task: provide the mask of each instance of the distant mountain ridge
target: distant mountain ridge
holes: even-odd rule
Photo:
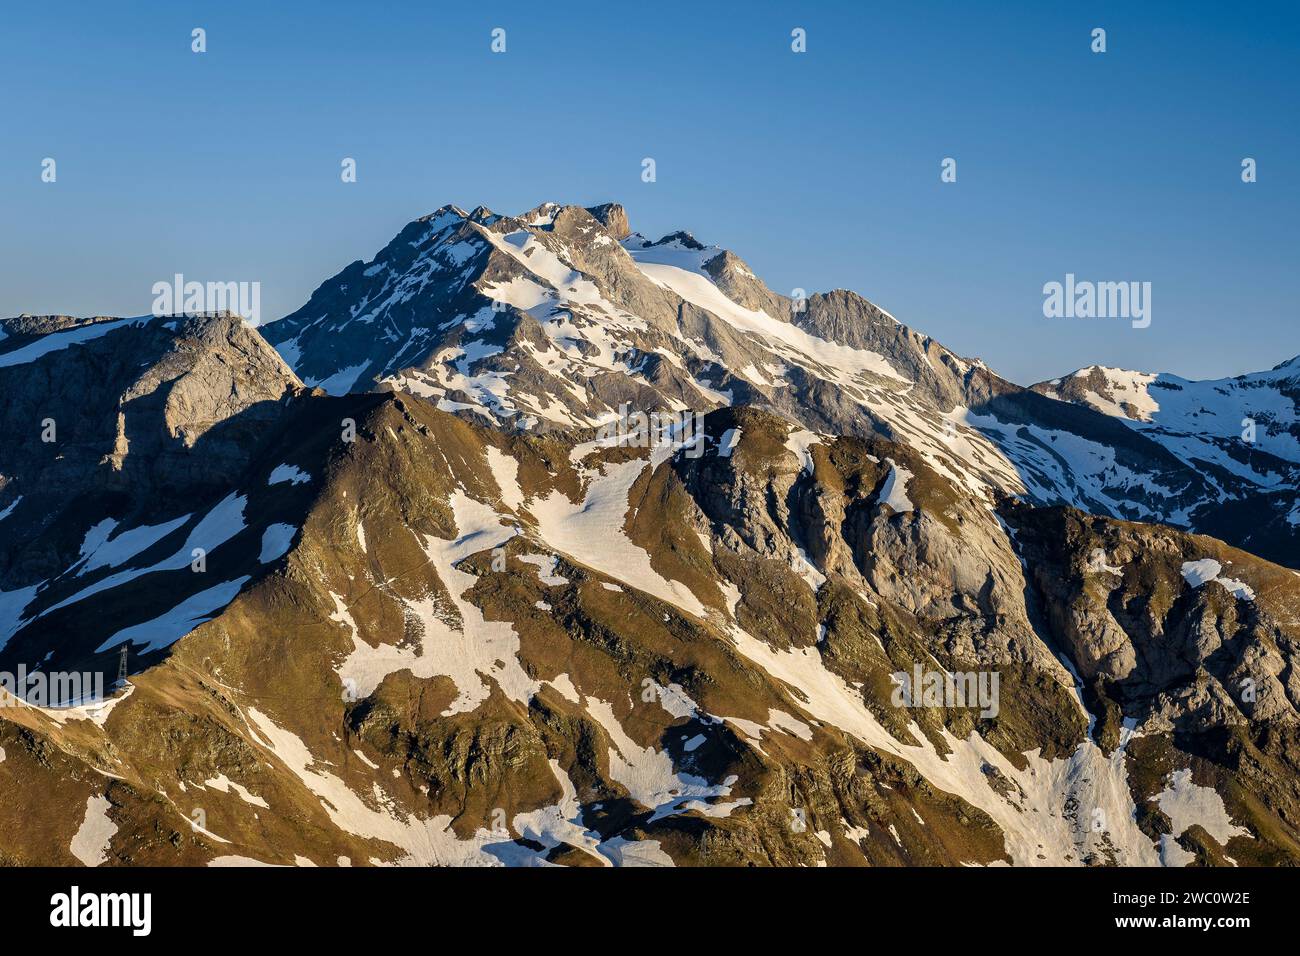
[[[1091,365],[1063,378],[1031,386],[1039,394],[1091,408],[1113,417],[1161,444],[1191,468],[1202,471],[1221,491],[1223,507],[1202,517],[1197,526],[1222,537],[1235,527],[1234,542],[1257,553],[1268,554],[1293,566],[1300,562],[1295,530],[1300,524],[1300,504],[1295,493],[1300,481],[1300,360],[1299,356],[1265,371],[1216,380],[1193,381],[1165,373],[1142,373]]]

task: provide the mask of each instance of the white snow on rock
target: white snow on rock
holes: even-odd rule
[[[1113,566],[1108,563],[1108,559],[1104,549],[1098,548],[1092,551],[1090,555],[1087,567],[1088,571],[1095,573],[1106,573],[1118,575],[1122,575],[1123,571],[1122,567]]]
[[[1184,562],[1181,567],[1182,576],[1192,588],[1199,588],[1212,581],[1217,581],[1238,599],[1254,601],[1255,593],[1247,584],[1238,580],[1221,576],[1222,566],[1218,560],[1206,558],[1193,561]]]
[[[632,841],[622,837],[615,837],[603,842],[599,848],[600,853],[610,859],[618,867],[672,867],[676,864],[669,855],[661,849],[661,843],[656,840]]]
[[[642,681],[643,689],[643,694],[647,691],[652,692],[660,706],[674,718],[687,718],[697,716],[700,712],[698,706],[679,684],[672,683],[665,687],[648,678]]]
[[[1164,485],[1145,472],[1136,472],[1118,462],[1115,447],[1086,439],[1071,432],[1015,421],[1004,422],[992,414],[977,414],[960,407],[944,417],[951,421],[996,437],[997,448],[988,457],[979,452],[979,443],[973,446],[990,482],[1014,493],[1026,493],[1039,501],[1058,501],[1095,513],[1099,504],[1115,513],[1122,513],[1164,522],[1187,523],[1189,519],[1175,508],[1174,501],[1186,489]],[[954,471],[939,457],[924,453],[928,465],[974,491],[979,489],[962,468]],[[1147,495],[1168,500],[1158,512],[1135,498]],[[1015,465],[1013,472],[1007,475],[999,462]],[[902,440],[917,449],[919,443],[906,435]]]
[[[1155,844],[1138,829],[1125,766],[1126,735],[1108,757],[1090,740],[1082,742],[1069,757],[1048,761],[1035,750],[1025,754],[1028,766],[1020,771],[975,732],[962,741],[944,731],[944,740],[951,753],[942,757],[918,727],[909,728],[917,743],[905,744],[891,736],[867,709],[860,694],[837,675],[826,669],[815,647],[778,651],[734,625],[731,634],[740,653],[803,695],[798,706],[819,720],[837,727],[873,747],[911,763],[934,787],[958,796],[989,814],[1003,831],[1007,853],[1015,865],[1077,865],[1091,852],[1104,853],[1108,843],[1120,865],[1159,865],[1160,858]],[[1006,795],[994,785],[993,771],[1014,785]],[[1102,811],[1098,817],[1081,813],[1080,806]],[[1094,830],[1095,819],[1104,825]]]
[[[118,522],[113,519],[106,519],[89,529],[81,547],[81,565],[77,572],[77,577],[103,567],[116,567],[138,555],[187,522],[192,515],[187,514],[173,520],[152,526],[141,526],[113,534]]]
[[[117,831],[117,825],[108,817],[108,811],[111,805],[106,796],[94,795],[87,799],[84,818],[71,842],[70,851],[80,862],[89,867],[96,867],[106,860],[112,837]]]
[[[1115,417],[1150,422],[1155,413],[1160,412],[1160,404],[1151,394],[1149,386],[1160,376],[1153,374],[1100,366],[1092,366],[1073,372],[1070,378],[1087,378],[1100,371],[1105,381],[1105,388],[1112,397],[1105,397],[1090,389],[1086,394],[1085,402],[1105,414]]]
[[[229,844],[231,841],[209,830],[200,824],[198,818],[187,818],[192,831],[200,834],[217,843]]]
[[[765,734],[774,731],[783,731],[806,741],[812,740],[812,728],[797,718],[781,710],[769,708],[767,724],[727,715],[721,719],[739,729],[754,747],[763,753],[761,742]]]
[[[784,444],[787,449],[795,453],[801,462],[803,471],[810,475],[814,473],[814,463],[810,449],[813,444],[820,444],[821,440],[819,436],[813,432],[801,429],[792,429],[789,434]]]
[[[36,584],[10,591],[0,590],[0,650],[8,641],[27,620],[24,616],[25,610],[35,596],[41,584]]]
[[[491,473],[501,493],[501,500],[507,507],[516,510],[522,506],[525,499],[518,483],[518,461],[493,446],[487,445],[486,450],[487,459]]]
[[[273,485],[286,482],[293,484],[308,483],[312,477],[292,464],[280,464],[272,471],[268,479],[268,484]]]
[[[240,855],[222,855],[214,858],[207,863],[207,867],[228,868],[273,867],[277,865],[257,860],[253,858]]]
[[[1162,857],[1167,864],[1184,865],[1193,861],[1195,857],[1176,843],[1176,839],[1194,825],[1199,825],[1222,847],[1235,836],[1252,837],[1251,831],[1233,823],[1224,806],[1221,796],[1214,789],[1194,784],[1190,768],[1172,772],[1164,790],[1154,798],[1171,823],[1173,830],[1162,839]]]
[[[1159,375],[1095,366],[1073,373],[1083,378],[1099,370],[1115,400],[1110,402],[1090,391],[1085,401],[1104,413],[1132,419],[1135,428],[1162,438],[1185,437],[1186,444],[1173,443],[1170,448],[1186,460],[1193,458],[1191,452],[1202,459],[1224,464],[1227,458],[1218,442],[1240,440],[1245,417],[1255,421],[1270,453],[1291,461],[1300,461],[1300,442],[1288,431],[1300,418],[1290,385],[1296,376],[1296,368],[1288,363],[1272,369],[1224,379],[1196,381],[1165,373]],[[1136,408],[1137,415],[1129,414],[1119,405],[1125,400]]]
[[[724,458],[729,458],[739,441],[743,430],[739,427],[726,429],[719,439],[717,455]]]
[[[353,752],[362,762],[364,764],[371,769],[378,769],[379,765],[370,760],[360,749],[353,748]]]
[[[1238,452],[1248,422],[1251,430],[1250,441],[1273,456],[1300,463],[1300,443],[1294,431],[1300,415],[1293,392],[1297,371],[1294,360],[1265,371],[1216,380],[1196,381],[1165,373],[1156,375],[1098,366],[1078,370],[1070,379],[1101,378],[1101,384],[1084,392],[1079,401],[1107,415],[1111,415],[1160,444],[1193,469],[1206,476],[1208,466],[1218,467],[1265,490],[1287,485],[1287,477],[1251,456],[1243,460]],[[1057,380],[1047,392],[1058,398],[1061,380]]]
[[[561,788],[562,796],[556,805],[516,814],[512,821],[514,829],[520,837],[542,844],[545,852],[564,843],[585,851],[606,866],[612,865],[612,861],[599,853],[600,835],[587,830],[581,823],[580,805],[574,785],[557,760],[549,759],[549,766]]]
[[[476,576],[454,567],[466,557],[501,546],[517,533],[514,528],[502,525],[501,518],[490,506],[466,496],[461,489],[454,490],[451,500],[458,536],[454,541],[434,538],[424,539],[422,548],[446,588],[460,622],[458,627],[435,593],[405,602],[407,612],[424,626],[420,649],[383,643],[373,647],[359,635],[354,621],[339,597],[335,594],[336,612],[330,617],[350,628],[355,648],[337,670],[345,686],[362,697],[370,695],[387,674],[405,670],[422,679],[439,675],[451,677],[459,693],[443,716],[473,711],[489,697],[488,678],[495,682],[509,698],[526,704],[541,686],[524,672],[518,658],[519,636],[508,621],[487,621],[479,608],[462,597],[476,582]]]
[[[356,365],[345,368],[323,379],[317,380],[305,377],[304,381],[308,386],[321,388],[329,395],[343,395],[354,389],[369,362],[363,362]]]
[[[747,309],[728,298],[707,276],[672,265],[649,261],[645,251],[628,248],[641,272],[657,284],[669,289],[685,300],[708,311],[769,349],[783,362],[795,362],[806,367],[819,367],[842,384],[852,384],[858,375],[865,373],[901,382],[906,380],[878,353],[856,349],[819,338],[790,323],[772,317],[764,312]]]
[[[116,631],[96,648],[96,653],[115,648],[124,642],[142,646],[137,652],[142,653],[167,647],[215,615],[235,598],[249,577],[243,576],[233,580],[222,583],[187,597],[167,612],[151,620]]]
[[[461,841],[451,829],[452,818],[446,814],[427,819],[401,813],[392,804],[372,795],[371,802],[365,800],[316,760],[302,740],[254,708],[248,708],[248,717],[270,751],[320,800],[320,804],[334,824],[343,831],[367,838],[382,840],[407,853],[406,862],[416,865],[500,865],[482,852],[485,846],[500,839],[481,827],[471,839]]]
[[[213,789],[223,793],[234,793],[246,802],[262,808],[269,808],[267,802],[262,798],[251,793],[243,786],[228,779],[224,773],[214,778],[208,780],[204,783],[205,787]]]
[[[588,712],[608,734],[612,746],[609,752],[610,777],[627,788],[631,797],[644,806],[653,810],[650,822],[688,810],[697,811],[709,816],[728,816],[735,807],[750,804],[749,797],[727,803],[709,804],[702,802],[707,798],[729,795],[736,779],[730,776],[720,784],[711,784],[704,778],[675,771],[671,756],[665,752],[639,746],[627,735],[609,703],[588,696],[586,703]]]
[[[1182,576],[1192,588],[1197,588],[1210,581],[1216,580],[1222,568],[1220,562],[1212,559],[1200,559],[1200,560],[1184,562],[1181,567]]]
[[[911,472],[895,463],[890,459],[885,460],[892,467],[883,485],[880,494],[880,503],[889,506],[896,513],[910,512],[914,510],[914,506],[906,493],[907,484],[913,476]]]
[[[146,316],[92,323],[61,331],[48,333],[22,347],[0,355],[0,368],[10,367],[35,361],[53,352],[63,350],[71,346],[96,339],[116,330],[146,323],[151,318]]]
[[[102,728],[114,709],[134,692],[135,686],[128,682],[123,693],[102,699],[65,707],[37,707],[23,701],[21,705],[41,714],[61,726],[72,720],[86,720]]]
[[[652,244],[648,239],[639,233],[634,233],[621,241],[624,248],[637,262],[668,265],[709,278],[703,266],[723,252],[718,246],[692,246],[685,243],[678,237]]]
[[[795,553],[791,562],[791,569],[805,581],[815,594],[827,580],[826,576],[816,567],[811,558],[803,547],[795,544]],[[734,603],[731,609],[734,616]]]
[[[633,459],[619,464],[605,464],[605,475],[593,475],[582,504],[575,504],[557,490],[546,498],[533,501],[529,510],[537,518],[539,534],[548,545],[608,576],[661,599],[696,617],[705,618],[705,607],[684,583],[664,579],[651,565],[648,553],[630,540],[623,530],[629,507],[629,490],[648,465],[644,460]]]
[[[555,573],[558,562],[558,557],[554,555],[532,554],[521,554],[518,559],[523,562],[534,565],[538,568],[538,577],[542,584],[549,586],[559,586],[568,583],[568,579]]]
[[[783,711],[776,709],[769,709],[768,724],[771,729],[783,731],[805,741],[810,741],[812,737],[812,729],[807,724],[795,717]]]
[[[294,525],[283,523],[276,523],[268,526],[263,534],[259,559],[260,563],[267,563],[279,559],[289,550],[297,530]]]
[[[546,683],[554,688],[564,697],[568,700],[574,703],[581,703],[581,698],[577,690],[570,677],[567,673],[561,673]]]
[[[211,509],[198,523],[190,533],[186,541],[174,554],[148,567],[140,569],[128,568],[97,580],[72,596],[41,612],[42,616],[101,592],[118,586],[150,573],[183,569],[190,566],[195,548],[209,553],[245,528],[243,511],[247,501],[245,496],[231,493]]]
[[[364,798],[315,758],[302,740],[254,708],[247,709],[248,719],[265,747],[312,793],[335,826],[350,834],[386,842],[406,855],[393,862],[399,865],[428,866],[543,866],[545,853],[563,841],[587,852],[599,854],[615,865],[673,865],[654,841],[631,842],[618,837],[600,843],[598,834],[586,831],[580,823],[576,790],[556,761],[551,766],[563,795],[556,804],[516,814],[512,821],[520,835],[544,845],[541,851],[520,844],[508,833],[480,827],[462,841],[451,828],[452,817],[444,814],[425,819],[401,810],[376,783]],[[262,865],[244,858],[225,856],[213,860],[209,865]]]

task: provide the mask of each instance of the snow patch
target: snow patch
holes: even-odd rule
[[[293,524],[277,523],[269,526],[264,530],[259,560],[263,564],[279,559],[289,550],[297,529]]]
[[[545,499],[535,500],[529,508],[538,521],[538,532],[548,545],[603,573],[671,604],[699,618],[706,617],[705,607],[684,583],[665,579],[651,566],[649,555],[626,536],[624,526],[629,507],[629,490],[648,465],[645,461],[634,459],[622,463],[605,465],[606,475],[591,478],[583,503],[575,505],[560,492],[554,491]]]
[[[738,443],[743,431],[740,427],[727,429],[720,437],[718,447],[718,456],[724,458],[729,458]]]
[[[268,479],[268,485],[274,485],[279,483],[288,482],[292,484],[310,483],[311,476],[291,464],[280,464],[272,471]]]
[[[911,472],[895,463],[890,459],[885,459],[891,469],[882,487],[880,494],[880,503],[889,506],[896,513],[912,512],[915,507],[905,492],[907,484],[913,476]]]
[[[453,617],[433,593],[405,603],[406,612],[422,625],[421,648],[388,644],[371,645],[357,635],[356,625],[336,595],[336,613],[330,617],[348,627],[354,639],[354,649],[337,671],[345,686],[363,698],[370,695],[387,674],[406,669],[420,679],[440,675],[452,678],[459,695],[442,715],[473,711],[489,697],[488,678],[494,681],[509,698],[526,704],[541,686],[524,672],[518,658],[519,636],[508,621],[486,621],[480,609],[462,597],[478,578],[455,567],[465,557],[504,545],[517,531],[501,524],[501,517],[493,509],[456,489],[450,497],[459,537],[453,540],[425,539],[421,545],[451,598]],[[459,626],[451,623],[458,615]]]
[[[185,599],[165,613],[149,621],[119,630],[96,647],[97,654],[126,642],[143,645],[137,653],[145,653],[169,646],[201,624],[212,618],[235,598],[249,577],[244,576],[207,589]]]
[[[90,867],[96,867],[106,860],[112,837],[117,831],[117,825],[107,816],[111,804],[105,796],[95,795],[87,799],[83,820],[71,842],[70,851],[83,865]]]
[[[223,793],[234,793],[247,803],[263,808],[269,808],[267,802],[262,798],[253,794],[243,786],[228,779],[224,773],[214,778],[208,780],[204,783],[205,787],[213,789]]]
[[[1222,566],[1218,560],[1206,558],[1193,561],[1184,562],[1181,567],[1182,576],[1194,590],[1210,582],[1216,581],[1239,599],[1254,601],[1255,595],[1253,591],[1245,582],[1221,576]]]

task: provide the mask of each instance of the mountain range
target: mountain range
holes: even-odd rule
[[[232,314],[83,318],[23,315],[0,323],[0,674],[96,674],[113,695],[104,701],[7,695],[0,711],[1,860],[45,864],[889,865],[894,864],[1272,865],[1300,862],[1300,673],[1300,357],[1261,373],[1212,382],[1094,367],[1026,389],[951,351],[849,290],[786,296],[769,289],[738,256],[679,231],[654,241],[633,231],[623,207],[545,204],[516,217],[446,206],[407,225],[382,251],[326,280],[299,311],[256,329]]]

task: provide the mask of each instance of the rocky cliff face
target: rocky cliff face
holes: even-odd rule
[[[203,565],[251,542],[256,530],[249,490],[239,490],[249,471],[293,423],[306,389],[271,347],[237,318],[225,315],[184,318],[10,320],[0,354],[0,390],[8,399],[0,413],[0,529],[0,666],[11,672],[18,666],[104,671],[116,678],[117,662],[102,640],[178,608],[169,640],[142,633],[136,651],[149,661],[211,608],[204,605],[238,589],[233,571],[221,583],[189,571],[192,563]],[[288,500],[268,502],[261,521],[267,526]],[[135,574],[131,568],[153,568],[154,575]]]
[[[631,232],[620,208],[543,206],[519,218],[445,210],[410,225],[372,264],[357,263],[320,288],[307,308],[260,333],[229,317],[7,320],[0,343],[0,473],[0,672],[95,672],[112,686],[125,649],[129,680],[106,702],[1,698],[0,853],[9,863],[558,865],[1285,864],[1300,862],[1296,773],[1298,580],[1295,572],[1211,537],[1114,516],[1168,499],[1189,516],[1199,493],[1188,464],[1156,438],[1100,412],[1016,387],[908,329],[851,292],[789,300],[765,288],[738,258],[677,234],[653,243]],[[630,412],[712,410],[664,429],[608,427],[622,404]],[[1129,499],[1128,488],[1179,479],[1178,490]],[[1105,449],[1106,470],[1083,469],[1086,441]]]

